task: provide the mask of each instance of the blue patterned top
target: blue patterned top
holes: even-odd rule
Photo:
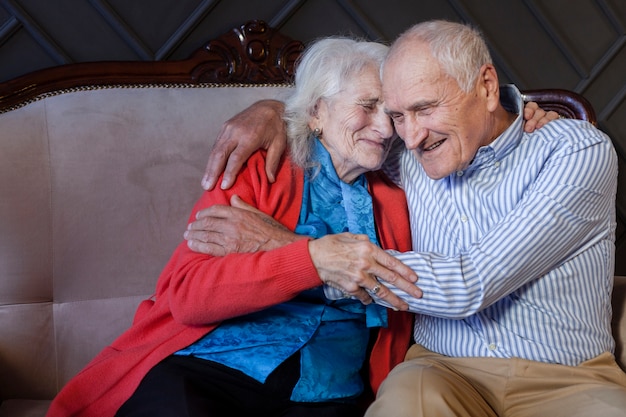
[[[359,372],[365,360],[370,327],[386,326],[386,309],[373,304],[366,306],[353,299],[328,300],[321,286],[315,289],[303,292],[294,300],[271,307],[259,312],[225,321],[217,328],[195,343],[175,354],[191,355],[220,363],[242,372],[263,383],[271,372],[295,352],[300,351],[301,363],[301,376],[292,393],[291,400],[302,402],[316,402],[354,398],[363,391],[363,382]],[[350,185],[339,180],[327,150],[316,140],[313,157],[319,162],[318,168],[309,170],[305,176],[302,207],[296,233],[318,238],[327,234],[347,231],[369,235],[372,242],[377,243],[372,204],[365,177],[361,176]]]

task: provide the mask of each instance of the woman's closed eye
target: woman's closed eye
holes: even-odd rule
[[[368,111],[374,111],[377,107],[379,103],[379,99],[371,99],[369,100],[363,100],[358,103],[361,107]]]

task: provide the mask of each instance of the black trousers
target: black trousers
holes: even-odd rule
[[[299,378],[299,355],[296,354],[283,363],[268,378],[264,384],[260,383],[241,372],[214,362],[187,356],[170,356],[154,367],[144,378],[134,393],[117,412],[116,417],[230,417],[234,415],[246,415],[268,417],[358,417],[363,415],[363,410],[355,404],[327,402],[323,403],[298,403],[289,400],[292,391]]]

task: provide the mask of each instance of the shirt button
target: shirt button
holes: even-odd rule
[[[497,347],[495,343],[491,343],[488,345],[488,349],[491,351],[497,350],[496,349]]]
[[[459,177],[463,176],[463,171],[458,171],[457,170],[456,175]]]
[[[501,162],[497,161],[494,163],[495,168],[499,168],[500,167],[500,163]]]
[[[461,221],[464,223],[466,223],[468,221],[468,217],[466,215],[462,215],[461,217]]]

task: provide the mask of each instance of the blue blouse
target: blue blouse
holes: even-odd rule
[[[175,354],[190,355],[217,362],[240,371],[261,382],[265,381],[271,372],[295,352],[300,351],[301,375],[292,393],[291,400],[301,402],[318,402],[354,398],[363,391],[363,382],[359,372],[365,360],[370,327],[386,326],[386,310],[378,305],[365,306],[353,299],[329,300],[324,295],[323,286],[302,293],[294,299],[258,312],[225,321],[219,327],[188,347]],[[337,176],[329,154],[316,138],[313,157],[320,163],[317,168],[309,170],[305,175],[302,207],[296,233],[318,238],[328,234],[347,231],[368,235],[373,243],[377,243],[373,214],[372,201],[367,189],[367,182],[363,174],[351,184],[344,183]]]

